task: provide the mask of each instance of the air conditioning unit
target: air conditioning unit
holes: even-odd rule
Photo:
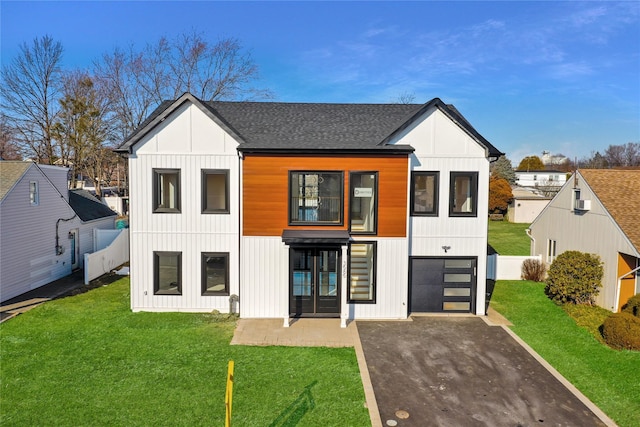
[[[576,209],[579,210],[587,211],[591,209],[591,200],[577,200]]]

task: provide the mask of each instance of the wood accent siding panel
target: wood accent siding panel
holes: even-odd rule
[[[378,236],[387,237],[406,237],[408,160],[406,156],[369,156],[335,157],[328,156],[318,157],[247,155],[243,162],[243,236],[280,236],[285,228],[322,229],[337,229],[348,230],[349,206],[349,172],[362,171],[378,171]],[[314,171],[344,171],[344,207],[343,226],[288,225],[289,193],[289,171]]]

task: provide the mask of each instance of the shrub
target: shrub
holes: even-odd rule
[[[602,333],[606,343],[611,347],[617,349],[624,349],[640,351],[640,318],[634,316],[626,312],[615,313],[610,316],[604,321]]]
[[[546,265],[539,260],[535,259],[526,259],[522,264],[522,278],[525,280],[529,280],[538,282],[542,282],[544,280],[546,272]]]
[[[550,299],[560,303],[588,304],[592,305],[594,302],[594,297],[598,294],[603,274],[603,270],[602,263],[599,256],[575,251],[566,251],[559,255],[552,264],[549,269],[547,281],[546,280],[545,292]]]
[[[622,306],[622,311],[625,312],[629,313],[636,317],[640,317],[640,294],[636,294],[630,298],[629,299],[626,304]]]

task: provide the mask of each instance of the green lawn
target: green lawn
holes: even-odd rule
[[[501,255],[514,255],[525,256],[530,254],[530,240],[524,231],[531,225],[529,224],[511,223],[507,221],[489,221],[488,226],[488,240],[490,245]]]
[[[129,309],[129,280],[125,278],[104,287],[76,296],[49,302],[0,325],[0,407],[0,426],[48,425],[77,426],[101,425],[132,426],[173,426],[224,425],[224,396],[228,360],[235,361],[235,379],[233,401],[233,424],[239,426],[366,426],[370,423],[355,353],[352,348],[310,348],[229,346],[236,321],[208,314],[166,313],[132,313]]]
[[[526,342],[620,426],[640,426],[640,351],[616,351],[599,342],[587,329],[577,326],[575,321],[560,307],[556,305],[545,296],[543,283],[523,281],[497,281],[490,305],[514,323],[512,330]]]

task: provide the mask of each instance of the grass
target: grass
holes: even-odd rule
[[[529,227],[529,224],[511,223],[507,221],[489,221],[488,226],[488,240],[490,245],[501,255],[525,256],[530,254],[530,240],[524,231]]]
[[[132,313],[129,308],[129,279],[125,278],[112,284],[75,296],[49,302],[0,325],[1,426],[43,425],[82,425],[173,426],[224,425],[227,362],[233,359],[235,363],[233,406],[233,424],[241,426],[287,426],[370,425],[355,353],[352,348],[313,348],[229,346],[236,320],[221,315],[181,313]]]
[[[513,331],[518,335],[621,427],[640,426],[640,382],[637,377],[640,370],[640,352],[614,350],[601,343],[593,334],[593,326],[581,327],[560,307],[548,299],[544,293],[544,284],[525,281],[497,281],[490,304],[513,323]],[[584,314],[580,316],[586,325],[594,325],[599,322],[597,314]]]

